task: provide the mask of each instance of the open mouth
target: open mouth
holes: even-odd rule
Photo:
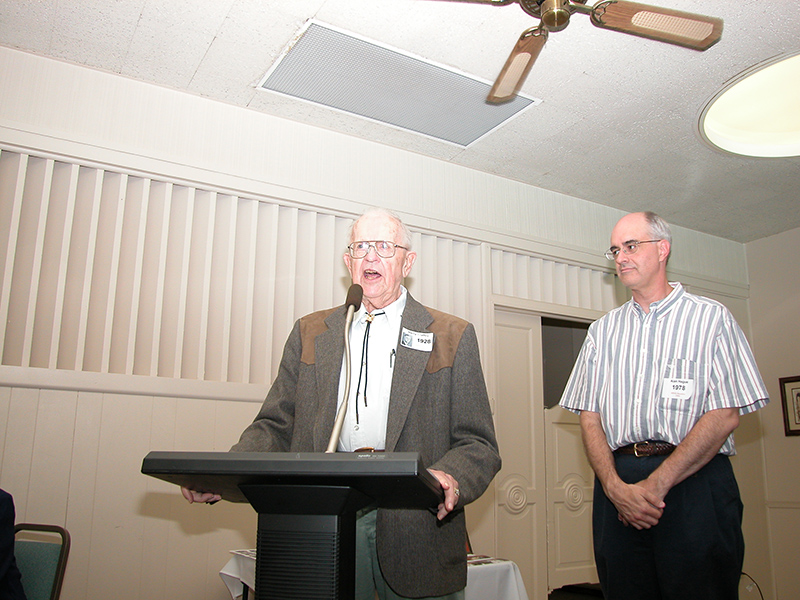
[[[366,269],[365,271],[364,269],[363,275],[364,279],[369,280],[374,280],[378,279],[383,276],[378,272],[374,270],[370,269]]]

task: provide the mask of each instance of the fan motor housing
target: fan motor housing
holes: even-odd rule
[[[571,5],[569,0],[518,0],[519,4],[524,11],[532,16],[540,19],[545,27],[551,31],[559,31],[563,29],[568,25],[571,14],[575,10]]]

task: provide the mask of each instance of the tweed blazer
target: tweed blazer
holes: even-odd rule
[[[450,473],[459,483],[460,495],[458,508],[441,522],[427,509],[382,509],[378,511],[376,533],[379,562],[385,579],[398,594],[409,597],[442,596],[466,587],[466,529],[463,507],[483,494],[501,465],[474,327],[466,321],[422,306],[409,293],[400,326],[414,332],[433,332],[434,341],[431,353],[398,345],[391,389],[386,438],[386,451],[417,451],[426,467]],[[288,339],[277,376],[254,422],[245,430],[232,452],[324,452],[334,424],[344,348],[345,307],[341,306],[305,316],[296,323]]]

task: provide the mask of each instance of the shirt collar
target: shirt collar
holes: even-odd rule
[[[685,294],[685,291],[679,282],[669,282],[673,289],[671,293],[665,298],[654,304],[660,314],[665,314],[670,311],[671,311]]]
[[[373,313],[384,312],[388,321],[391,325],[399,327],[406,304],[407,298],[407,289],[401,285],[401,292],[399,298],[384,308],[373,311]],[[361,324],[365,323],[367,314],[366,307],[362,304],[355,316],[354,320]]]
[[[685,290],[679,282],[668,282],[673,289],[665,298],[650,304],[650,312],[658,316],[656,317],[669,313],[685,294]],[[644,312],[641,306],[632,298],[630,301],[635,310],[640,313]]]

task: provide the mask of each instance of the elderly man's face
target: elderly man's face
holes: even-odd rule
[[[363,302],[368,311],[386,307],[399,297],[402,280],[408,275],[416,258],[416,253],[398,248],[392,258],[381,258],[372,246],[365,257],[357,259],[345,253],[344,260],[354,284],[359,284],[363,289]],[[365,216],[358,221],[353,230],[353,239],[349,241],[390,241],[404,246],[399,227],[393,219],[381,216]]]

